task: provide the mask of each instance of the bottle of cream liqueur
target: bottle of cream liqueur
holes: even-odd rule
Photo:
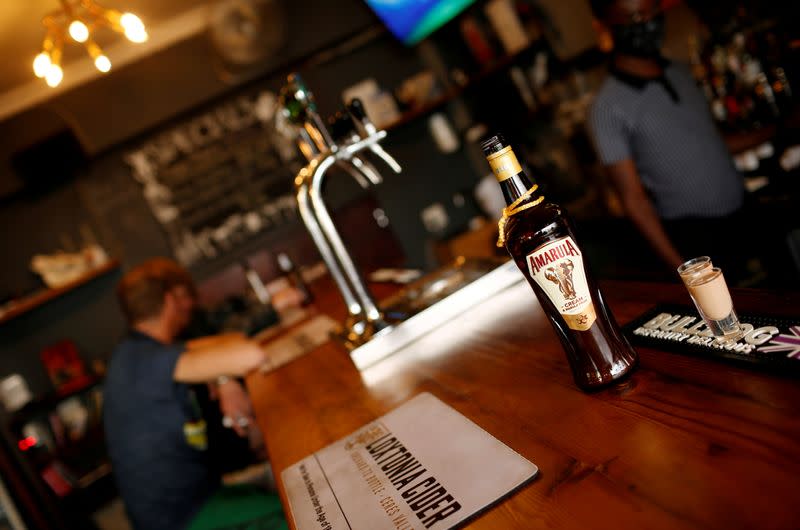
[[[577,385],[585,390],[600,388],[624,376],[634,368],[639,358],[620,330],[588,269],[584,255],[575,237],[571,223],[563,209],[558,205],[545,201],[543,196],[536,193],[538,187],[523,171],[512,149],[501,135],[496,135],[485,141],[482,146],[484,153],[498,180],[508,206],[500,223],[500,240],[525,276],[546,313],[563,346]]]

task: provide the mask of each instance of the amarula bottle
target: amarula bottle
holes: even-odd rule
[[[562,207],[546,201],[537,191],[538,187],[523,171],[512,149],[502,136],[496,135],[485,141],[482,147],[489,163],[499,182],[508,205],[500,222],[499,247],[503,244],[527,279],[564,347],[575,381],[584,390],[596,389],[617,380],[632,370],[639,358],[621,332],[586,266],[584,254],[577,241],[570,221]]]

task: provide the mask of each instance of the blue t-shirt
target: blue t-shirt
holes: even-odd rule
[[[206,453],[204,424],[190,386],[173,381],[174,367],[184,348],[182,344],[165,345],[144,334],[132,332],[117,347],[111,360],[104,387],[104,423],[108,447],[117,483],[134,527],[138,530],[177,530],[185,527],[200,508],[220,486],[220,477],[211,470]]]

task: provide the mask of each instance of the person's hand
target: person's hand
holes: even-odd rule
[[[254,422],[252,407],[249,397],[241,384],[234,379],[230,379],[223,384],[217,386],[217,393],[220,407],[223,417],[223,424],[227,427],[232,428],[238,435],[243,437],[247,435],[249,426]]]

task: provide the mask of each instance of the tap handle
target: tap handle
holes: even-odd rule
[[[363,105],[362,101],[358,98],[354,98],[347,104],[347,109],[350,114],[354,119],[362,122],[367,119],[366,112]]]
[[[377,129],[367,116],[365,108],[362,101],[358,98],[353,98],[347,106],[347,110],[353,118],[354,122],[363,129],[367,136],[374,134]]]
[[[313,93],[308,88],[305,82],[302,78],[299,73],[293,72],[287,78],[287,88],[293,92],[293,96],[304,106],[312,111],[316,112],[316,102]]]
[[[308,88],[301,76],[295,72],[288,76],[286,85],[281,88],[279,95],[279,104],[282,114],[288,122],[298,127],[310,128],[311,135],[318,151],[322,151],[328,148],[334,148],[335,144],[318,112],[316,101],[313,94]]]
[[[280,89],[279,94],[278,102],[283,114],[288,121],[295,125],[301,126],[308,120],[310,115],[316,113],[316,105],[312,94],[307,88],[300,75],[295,73],[289,75],[287,79],[287,83]]]
[[[352,136],[356,134],[355,125],[350,115],[345,112],[339,111],[328,118],[328,125],[331,135],[336,142],[342,144],[352,141]]]

